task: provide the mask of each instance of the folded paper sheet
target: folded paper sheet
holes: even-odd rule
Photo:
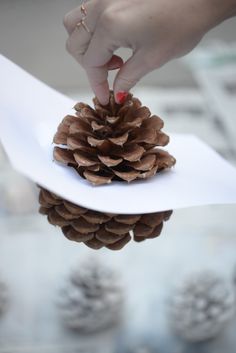
[[[236,203],[236,169],[223,159],[213,150],[197,138],[191,135],[171,135],[171,142],[166,148],[177,160],[177,164],[172,170],[161,173],[146,181],[134,182],[130,184],[117,182],[104,186],[94,187],[84,180],[71,168],[67,168],[54,162],[52,156],[53,147],[52,139],[58,125],[64,116],[70,113],[75,102],[45,85],[5,58],[0,55],[0,139],[8,155],[13,166],[19,171],[35,182],[55,193],[81,206],[100,211],[126,214],[139,213],[148,213],[199,205],[231,203]]]

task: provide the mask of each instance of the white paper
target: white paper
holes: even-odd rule
[[[148,180],[129,183],[114,182],[109,185],[95,187],[84,180],[72,169],[53,162],[52,155],[53,146],[51,142],[54,134],[59,123],[66,114],[70,113],[75,102],[52,89],[30,75],[4,57],[0,55],[0,139],[14,167],[33,181],[76,204],[92,209],[107,212],[128,214],[137,213],[148,213],[199,205],[236,203],[236,169],[223,159],[213,150],[197,138],[191,135],[171,135],[171,141],[166,149],[177,158],[177,164],[172,170],[163,172]]]

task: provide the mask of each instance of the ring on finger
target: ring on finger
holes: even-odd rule
[[[84,2],[83,2],[80,8],[82,16],[81,20],[77,23],[76,27],[79,28],[82,26],[85,29],[87,33],[91,33],[91,32],[86,23],[85,20],[87,16],[87,10],[86,10]]]

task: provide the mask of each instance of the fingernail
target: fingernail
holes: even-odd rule
[[[126,99],[128,95],[128,93],[123,91],[121,91],[117,93],[116,96],[116,101],[120,104],[124,103],[124,102]]]
[[[117,66],[111,67],[109,69],[110,71],[119,69],[120,67],[118,64]]]

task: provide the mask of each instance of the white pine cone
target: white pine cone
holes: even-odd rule
[[[89,333],[112,327],[119,323],[122,317],[123,301],[124,301],[123,292],[119,277],[115,271],[94,259],[93,258],[88,261],[86,261],[75,270],[71,274],[61,290],[58,306],[61,318],[65,326],[83,333]]]
[[[233,283],[235,291],[236,293],[236,266],[235,264],[233,271]]]
[[[7,287],[4,282],[0,281],[0,316],[5,313],[6,310],[8,306],[8,292]]]
[[[145,345],[144,347],[143,345],[141,346],[135,347],[128,350],[126,353],[154,353],[154,351],[153,349]],[[156,350],[155,352],[156,353]]]
[[[202,272],[191,276],[182,282],[176,289],[170,302],[170,323],[174,331],[181,337],[188,341],[193,342],[203,341],[213,338],[219,334],[231,320],[235,310],[235,298],[234,291],[231,285],[215,273],[207,272]]]

